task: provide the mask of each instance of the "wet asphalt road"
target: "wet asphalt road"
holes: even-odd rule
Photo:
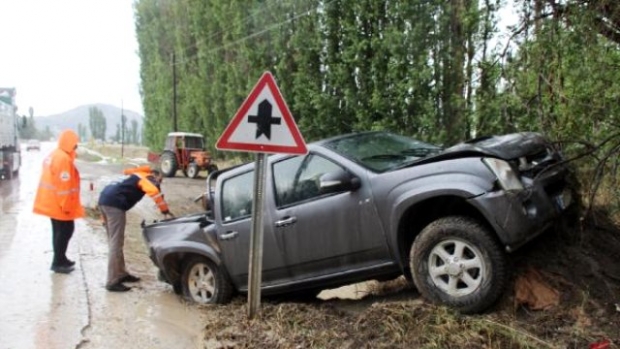
[[[200,311],[181,302],[168,286],[156,280],[156,272],[144,252],[125,256],[143,280],[130,292],[123,294],[107,292],[104,288],[107,258],[107,244],[104,229],[92,221],[81,219],[76,221],[76,231],[69,247],[68,257],[76,261],[76,270],[69,275],[55,274],[49,270],[52,256],[51,245],[51,226],[49,218],[33,214],[32,207],[43,158],[56,146],[52,143],[43,142],[41,151],[22,152],[23,165],[18,178],[8,181],[0,181],[0,291],[0,349],[65,348],[202,348],[202,331]],[[82,177],[82,201],[85,206],[93,206],[96,200],[97,189],[120,174],[120,166],[88,163],[77,161]],[[142,201],[135,210],[148,216],[149,206]],[[134,236],[126,245],[134,244],[139,252],[140,239]],[[90,190],[92,182],[94,190]]]

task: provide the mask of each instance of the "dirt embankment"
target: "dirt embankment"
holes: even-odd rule
[[[371,284],[357,300],[336,299],[324,300],[293,299],[286,297],[262,299],[260,315],[251,321],[247,317],[247,300],[242,296],[235,298],[231,304],[220,306],[204,306],[204,348],[211,348],[620,348],[620,228],[603,212],[598,212],[592,220],[569,219],[511,255],[513,279],[501,301],[485,314],[474,316],[460,315],[447,308],[429,304],[420,298],[417,292],[402,278],[387,282]],[[176,215],[198,212],[202,209],[192,200],[206,188],[204,178],[192,179],[177,177],[164,180],[163,188],[166,199]],[[537,275],[540,281],[555,298],[540,310],[532,310],[534,305],[525,303],[521,295],[516,296],[516,279]]]
[[[369,284],[358,300],[337,299],[321,300],[294,299],[282,297],[262,299],[260,316],[251,321],[247,319],[246,298],[240,295],[230,305],[203,307],[206,316],[205,331],[205,348],[304,348],[309,347],[346,348],[587,348],[592,343],[609,340],[609,348],[620,347],[620,230],[600,212],[596,220],[586,222],[576,219],[569,224],[559,225],[511,256],[513,282],[500,302],[486,314],[475,316],[463,316],[443,307],[427,304],[403,278],[389,282]],[[199,212],[201,207],[192,201],[205,187],[204,179],[177,178],[166,179],[163,187],[166,198],[176,215]],[[532,310],[532,305],[522,304],[515,296],[515,280],[520,276],[527,275],[533,270],[542,277],[543,284],[557,293],[557,305],[552,305],[543,310]]]

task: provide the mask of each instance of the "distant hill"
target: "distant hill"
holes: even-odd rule
[[[106,138],[113,137],[116,133],[116,125],[121,123],[121,111],[127,118],[127,127],[131,129],[131,120],[136,120],[138,123],[138,129],[142,130],[143,116],[133,111],[125,109],[121,110],[121,108],[112,105],[104,104],[93,104],[89,105],[84,105],[62,113],[48,116],[35,117],[35,124],[38,130],[44,130],[46,126],[49,126],[53,133],[57,136],[63,129],[70,128],[77,132],[79,122],[89,129],[89,107],[96,107],[101,110],[106,119]]]

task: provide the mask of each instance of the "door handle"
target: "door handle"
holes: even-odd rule
[[[291,216],[289,217],[285,217],[284,219],[276,221],[275,224],[276,227],[285,227],[293,224],[296,223],[297,219],[295,216]]]
[[[238,232],[236,231],[229,231],[224,234],[220,235],[220,239],[223,240],[230,240],[235,238],[238,236]]]

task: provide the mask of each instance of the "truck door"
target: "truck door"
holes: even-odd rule
[[[324,194],[319,193],[319,178],[325,173],[337,171],[348,171],[344,167],[325,157],[315,154],[290,158],[275,163],[272,168],[275,193],[276,209],[273,219],[274,234],[285,263],[293,279],[302,279],[337,273],[353,272],[387,265],[392,263],[382,227],[373,203],[369,185],[363,185],[358,190]]]
[[[218,237],[222,250],[222,256],[231,279],[238,288],[243,291],[247,290],[249,263],[249,255],[251,232],[254,171],[249,171],[224,180],[221,185],[219,192],[219,206],[216,210],[216,216],[218,227]],[[274,280],[287,276],[282,274],[282,261],[273,237],[273,231],[269,223],[268,214],[263,212],[265,225],[263,240],[263,262],[262,283],[264,287]]]

